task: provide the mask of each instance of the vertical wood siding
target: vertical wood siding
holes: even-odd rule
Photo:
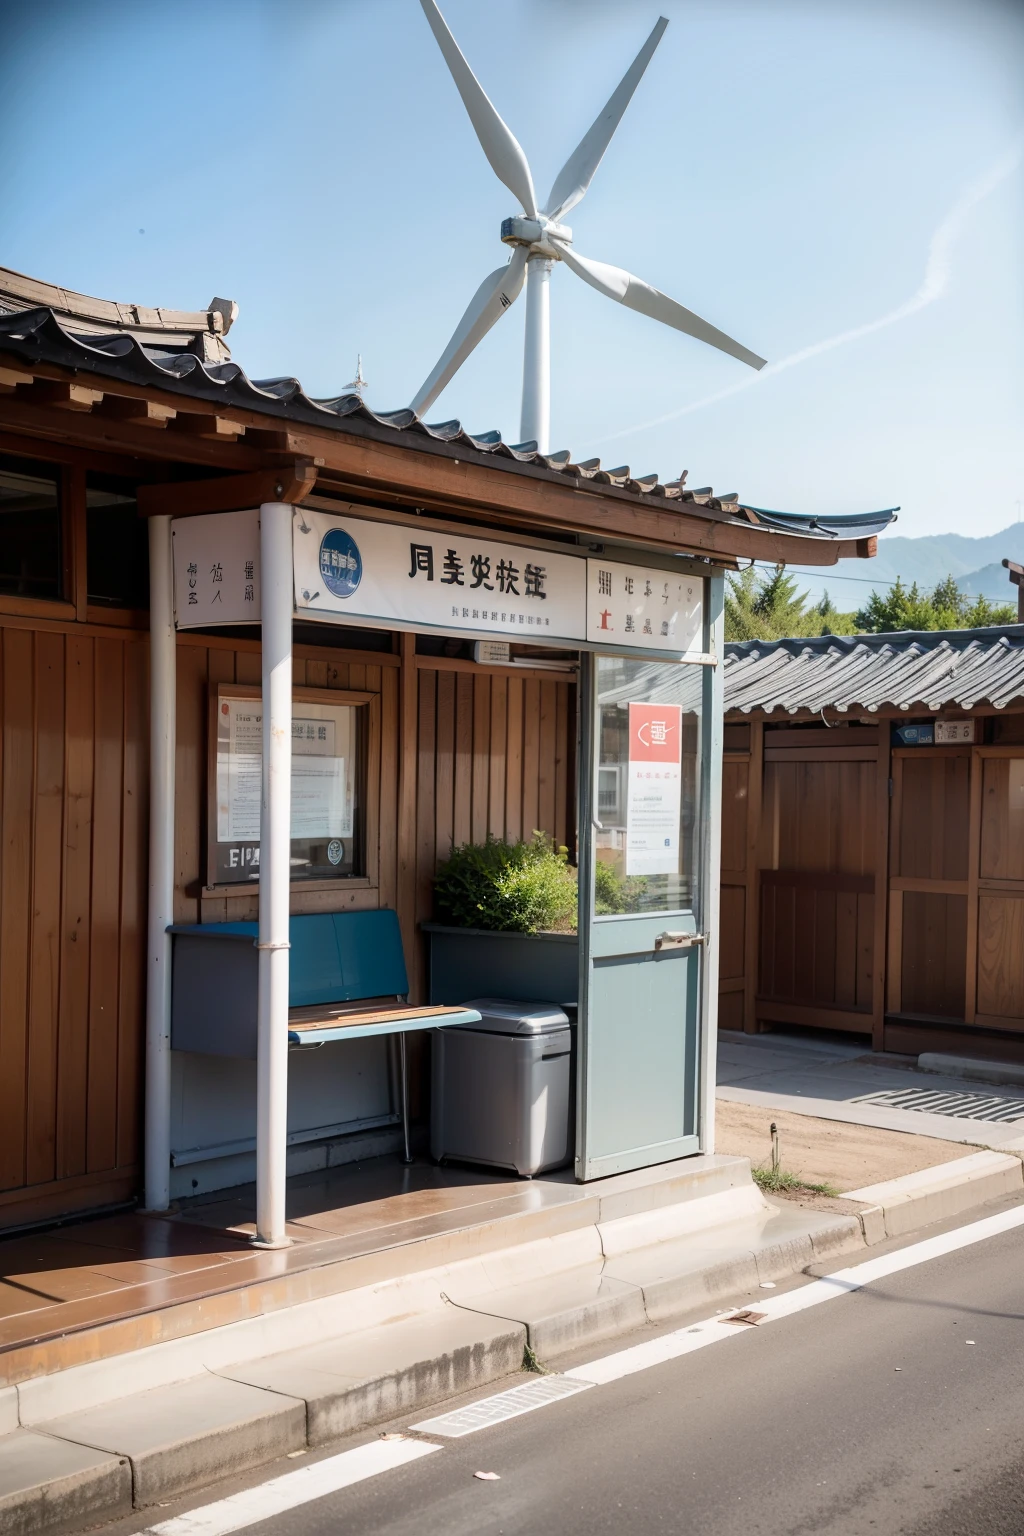
[[[872,760],[843,761],[837,753],[835,760],[765,761],[760,901],[759,1011],[762,1017],[772,1018],[771,1002],[821,1010],[821,1024],[829,1024],[828,1011],[871,1015],[874,966],[874,885],[876,802],[876,763]]]
[[[135,1187],[139,1149],[143,1019],[148,709],[145,641],[128,631],[123,639],[0,626],[0,807],[2,811],[2,865],[0,869],[0,1225],[125,1196]]]
[[[0,626],[0,1226],[126,1197],[136,1191],[140,1156],[144,1038],[148,743],[148,646],[137,632],[33,630]],[[454,844],[488,836],[529,836],[536,828],[571,846],[574,836],[575,689],[572,680],[428,665],[405,649],[414,705],[402,725],[402,672],[398,657],[298,648],[294,665],[295,686],[364,691],[380,697],[381,730],[366,766],[379,806],[367,842],[379,848],[376,883],[292,893],[296,912],[385,905],[400,910],[414,1001],[422,997],[426,966],[418,924],[432,915],[432,872]],[[259,683],[260,651],[189,636],[178,643],[174,916],[177,921],[215,921],[256,915],[258,896],[253,887],[211,891],[205,887],[208,700],[217,682]],[[412,796],[408,854],[401,850],[399,793]]]

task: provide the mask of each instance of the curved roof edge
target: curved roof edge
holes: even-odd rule
[[[183,347],[179,336],[174,345],[166,337],[141,334],[135,327],[123,324],[103,332],[88,329],[64,312],[43,304],[6,313],[0,301],[0,348],[26,361],[87,370],[139,386],[148,386],[217,404],[218,408],[259,411],[299,424],[341,429],[352,423],[371,424],[413,447],[424,438],[459,447],[633,494],[645,503],[670,503],[681,511],[693,507],[718,520],[765,526],[774,532],[827,541],[873,537],[893,522],[898,508],[856,516],[818,517],[762,512],[746,506],[735,492],[716,495],[711,487],[688,489],[685,472],[676,480],[661,483],[657,474],[635,475],[628,465],[605,469],[598,458],[574,461],[569,450],[541,454],[535,442],[506,443],[498,430],[469,433],[458,419],[426,424],[409,408],[386,412],[373,412],[356,393],[324,398],[309,397],[298,380],[288,377],[254,380],[224,352],[212,359],[204,347]]]
[[[729,642],[725,648],[725,704],[727,712],[794,715],[802,711],[871,714],[883,709],[900,713],[933,712],[949,707],[967,710],[980,707],[1001,709],[1024,704],[1024,624],[962,630],[893,632]]]

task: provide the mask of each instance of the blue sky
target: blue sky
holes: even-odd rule
[[[571,226],[582,254],[626,266],[776,363],[898,312],[894,321],[755,379],[741,364],[604,299],[563,268],[552,277],[553,443],[582,455],[740,493],[755,504],[809,512],[845,512],[901,503],[900,534],[993,532],[1016,520],[1024,491],[1024,7],[995,0],[660,0],[671,25]],[[294,373],[314,395],[340,392],[362,352],[370,405],[384,409],[406,404],[432,366],[480,279],[503,261],[499,221],[518,209],[488,167],[416,0],[8,0],[0,5],[0,261],[100,297],[195,309],[218,293],[240,302],[232,354],[254,378]],[[472,67],[527,151],[541,195],[606,99],[660,12],[657,0],[445,0],[441,7]],[[430,413],[518,437],[524,301],[494,329]]]

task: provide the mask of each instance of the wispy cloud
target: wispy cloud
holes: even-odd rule
[[[766,379],[832,350],[898,323],[928,307],[944,296],[950,285],[952,252],[956,242],[975,208],[1018,169],[1024,156],[1024,135],[1020,135],[998,160],[965,191],[944,217],[931,238],[923,279],[915,293],[901,305],[875,319],[805,347],[755,373],[749,373],[736,383],[703,398],[656,417],[603,437],[604,443],[681,418],[762,383]]]

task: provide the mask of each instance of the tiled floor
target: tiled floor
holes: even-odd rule
[[[390,1157],[290,1179],[288,1193],[290,1248],[276,1252],[255,1251],[248,1241],[255,1228],[255,1194],[251,1185],[224,1196],[189,1203],[171,1216],[130,1214],[76,1223],[53,1231],[0,1240],[0,1353],[77,1328],[91,1327],[348,1258],[581,1198],[584,1192],[568,1171],[530,1181],[465,1169],[440,1169],[423,1161],[408,1169]]]

